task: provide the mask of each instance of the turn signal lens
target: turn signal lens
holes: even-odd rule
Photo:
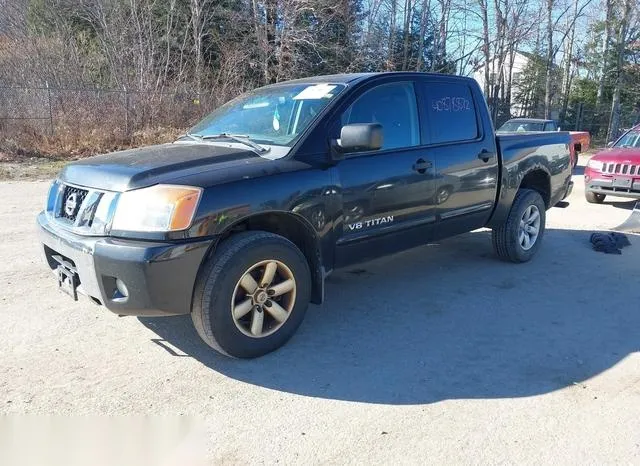
[[[168,185],[158,185],[126,192],[120,194],[111,230],[154,232],[163,232],[184,230],[190,227],[202,193],[202,188],[184,186]]]

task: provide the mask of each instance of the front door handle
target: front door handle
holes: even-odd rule
[[[477,158],[481,160],[486,163],[487,162],[494,157],[494,154],[485,149],[484,149],[478,154]]]
[[[432,163],[430,161],[426,161],[420,157],[413,166],[413,170],[417,171],[418,173],[423,174],[429,169],[432,167]]]

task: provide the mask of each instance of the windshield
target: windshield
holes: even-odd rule
[[[505,132],[524,132],[543,131],[543,127],[544,123],[540,122],[529,122],[509,121],[502,125],[498,131]]]
[[[260,88],[242,95],[218,108],[191,129],[188,134],[203,137],[220,135],[224,133],[231,135],[240,135],[249,138],[257,143],[289,146],[293,145],[294,140],[306,129],[320,112],[344,89],[344,85],[324,83],[318,84],[285,84],[272,87]]]
[[[636,130],[634,131],[630,131],[619,139],[613,147],[626,148],[640,148],[640,130]]]

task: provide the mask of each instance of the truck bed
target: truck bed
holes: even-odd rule
[[[545,187],[546,194],[545,201],[549,207],[555,205],[566,196],[571,186],[571,160],[570,149],[571,139],[568,132],[541,132],[537,133],[519,133],[497,134],[496,139],[499,155],[502,161],[500,177],[501,179],[496,206],[490,225],[498,225],[505,221],[514,198],[521,183],[523,174],[536,170],[547,173],[550,180],[549,186]]]

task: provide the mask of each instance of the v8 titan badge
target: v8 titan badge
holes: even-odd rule
[[[382,224],[391,223],[394,221],[394,216],[390,215],[392,216],[387,216],[375,218],[359,222],[348,224],[348,227],[350,231],[360,230],[366,228],[368,228]]]

